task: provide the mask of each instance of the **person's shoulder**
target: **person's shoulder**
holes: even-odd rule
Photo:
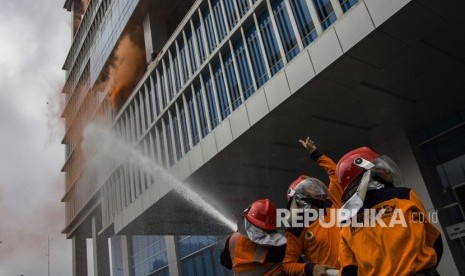
[[[368,191],[364,204],[365,208],[371,208],[381,203],[388,201],[397,199],[400,200],[410,200],[411,194],[411,189],[406,187],[396,187],[392,186],[390,187],[386,187],[381,189],[373,190]]]

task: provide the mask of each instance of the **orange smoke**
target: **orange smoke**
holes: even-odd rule
[[[145,54],[145,48],[142,28],[138,26],[126,31],[120,40],[114,53],[112,65],[110,65],[109,76],[109,80],[111,87],[108,93],[108,97],[114,109],[119,109],[124,103],[129,96],[136,85],[146,71]]]
[[[89,0],[81,0],[81,2],[84,12],[86,10],[89,4]]]

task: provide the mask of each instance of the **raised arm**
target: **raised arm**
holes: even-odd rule
[[[334,207],[338,207],[343,206],[341,202],[343,190],[339,184],[337,180],[336,173],[336,165],[334,161],[330,158],[328,156],[324,155],[319,151],[314,142],[309,136],[304,140],[299,140],[299,142],[302,146],[302,147],[306,149],[310,156],[321,168],[325,170],[326,174],[328,175],[329,181],[328,188],[331,194],[331,199],[336,206]]]

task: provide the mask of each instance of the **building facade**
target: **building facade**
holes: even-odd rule
[[[443,230],[445,253],[439,269],[446,276],[465,272],[465,237],[459,231],[465,228],[465,94],[465,65],[463,19],[460,12],[465,6],[460,0],[437,1],[335,0],[200,0],[196,1],[136,0],[65,0],[65,8],[71,12],[73,40],[63,68],[66,72],[66,104],[63,114],[66,120],[66,159],[63,169],[66,175],[65,195],[66,221],[64,232],[73,242],[73,275],[87,275],[86,239],[93,239],[94,275],[231,275],[217,263],[227,232],[176,193],[170,184],[126,156],[116,161],[97,156],[98,148],[108,142],[103,137],[90,148],[85,147],[85,129],[91,122],[112,131],[119,140],[138,150],[176,178],[187,183],[218,211],[233,219],[255,199],[268,197],[284,208],[287,185],[300,173],[324,177],[318,169],[311,166],[296,141],[309,135],[335,160],[353,147],[368,145],[391,156],[402,168],[406,184],[416,189],[429,212],[438,214],[437,226]]]

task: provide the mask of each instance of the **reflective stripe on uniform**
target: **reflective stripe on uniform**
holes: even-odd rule
[[[233,265],[234,265],[234,252],[236,243],[238,238],[240,234],[237,232],[235,232],[231,237],[229,241],[229,248],[231,260]]]
[[[258,246],[255,254],[254,262],[261,263],[262,263],[262,259],[264,256],[264,255],[267,251],[267,249],[266,248],[262,246]]]

